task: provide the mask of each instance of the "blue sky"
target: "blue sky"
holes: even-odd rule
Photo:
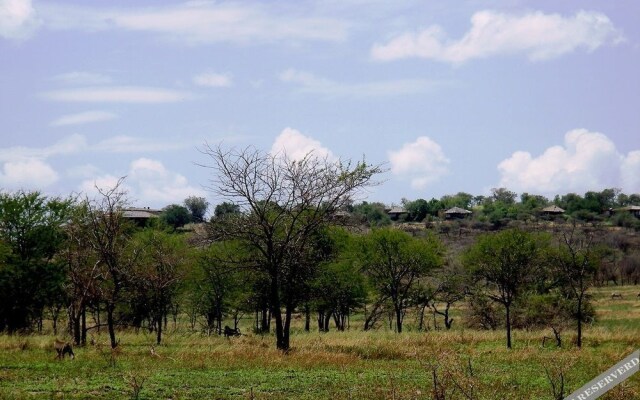
[[[549,196],[615,187],[628,194],[640,192],[640,77],[640,3],[634,0],[604,1],[437,0],[195,1],[60,1],[0,0],[0,189],[37,189],[51,195],[67,195],[72,192],[95,193],[95,186],[108,188],[123,175],[133,205],[158,207],[180,202],[189,195],[207,196],[214,205],[218,202],[206,189],[211,171],[197,165],[209,163],[200,150],[204,143],[234,147],[254,146],[267,151],[285,151],[294,158],[313,149],[316,154],[386,164],[383,184],[370,190],[367,200],[399,204],[401,199],[432,198],[461,191],[483,195],[495,187]]]

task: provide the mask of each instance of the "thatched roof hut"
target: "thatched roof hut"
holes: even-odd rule
[[[566,211],[556,205],[552,205],[544,208],[540,211],[544,214],[549,215],[557,215],[562,214]]]
[[[468,210],[458,207],[452,207],[444,212],[445,216],[445,218],[449,219],[453,219],[464,218],[472,214],[472,212]]]

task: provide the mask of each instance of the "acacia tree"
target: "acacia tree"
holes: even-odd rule
[[[204,222],[204,217],[208,208],[209,204],[207,200],[203,197],[191,196],[184,200],[184,204],[190,212],[192,221],[196,223]]]
[[[578,233],[574,223],[571,229],[560,233],[558,239],[558,247],[553,259],[553,267],[558,274],[563,288],[569,291],[575,305],[573,312],[574,317],[577,323],[577,346],[582,347],[582,326],[588,314],[589,299],[587,291],[593,284],[593,279],[601,259],[601,253],[594,243],[594,236],[592,232],[584,233]]]
[[[346,229],[329,229],[327,234],[318,238],[323,242],[321,256],[322,261],[315,278],[311,284],[310,291],[311,298],[306,311],[307,318],[305,328],[309,330],[310,312],[312,308],[318,312],[318,325],[319,331],[328,332],[331,317],[333,317],[337,330],[343,331],[347,328],[349,316],[354,309],[361,306],[365,303],[367,292],[364,278],[357,264],[353,259],[354,253],[353,248],[354,241]]]
[[[467,286],[466,277],[460,265],[450,260],[446,267],[439,271],[436,277],[437,286],[434,291],[432,300],[430,305],[434,313],[443,317],[444,324],[447,330],[451,329],[454,320],[450,316],[450,309],[452,305],[464,299]],[[443,309],[439,308],[441,303]]]
[[[224,317],[228,315],[232,309],[240,309],[236,301],[246,290],[248,286],[246,275],[242,269],[229,260],[233,258],[237,259],[243,250],[239,243],[214,243],[207,248],[199,251],[194,264],[193,283],[193,289],[191,294],[195,300],[197,313],[205,317],[207,333],[215,332],[222,335],[222,325]]]
[[[380,167],[362,162],[354,164],[319,158],[310,153],[300,160],[289,159],[285,154],[274,155],[251,148],[226,150],[206,145],[203,151],[214,162],[207,167],[215,172],[210,189],[219,196],[239,206],[241,213],[229,215],[222,223],[213,223],[214,238],[239,240],[247,247],[250,260],[243,260],[244,264],[269,277],[269,302],[275,322],[277,348],[286,351],[291,346],[289,340],[291,316],[300,298],[298,290],[311,279],[314,265],[300,260],[308,256],[314,235],[331,221],[334,212],[349,203],[351,197],[356,191],[373,183],[372,178],[381,171]]]
[[[64,228],[65,236],[64,245],[61,250],[61,258],[65,260],[66,267],[67,281],[65,285],[67,300],[67,306],[69,321],[69,327],[76,345],[86,344],[86,310],[89,303],[98,301],[97,283],[101,273],[98,267],[99,259],[93,250],[90,242],[88,210],[86,202],[74,205],[68,222]]]
[[[18,191],[14,193],[0,193],[0,247],[4,247],[0,260],[0,331],[7,330],[11,333],[20,330],[27,329],[35,321],[41,329],[44,308],[59,301],[63,293],[64,272],[57,256],[64,238],[62,226],[66,221],[70,208],[71,201],[57,198],[49,198],[36,191],[32,192]]]
[[[97,188],[99,195],[96,200],[86,199],[89,243],[98,260],[99,280],[97,286],[98,295],[104,302],[107,315],[107,327],[109,333],[111,348],[117,347],[117,343],[115,331],[115,310],[131,277],[138,251],[131,248],[131,235],[133,231],[133,226],[123,218],[123,208],[127,205],[126,191],[119,188],[125,178],[120,178],[114,187],[107,189]]]
[[[463,257],[464,263],[473,277],[477,280],[479,289],[491,300],[502,305],[505,309],[506,315],[505,319],[507,343],[508,348],[512,348],[511,333],[511,309],[513,304],[536,276],[536,269],[543,265],[542,261],[545,254],[543,250],[548,244],[548,237],[516,229],[511,229],[497,233],[480,236],[474,245],[467,250]]]
[[[433,236],[429,236],[425,239],[414,238],[407,233],[393,229],[386,228],[372,231],[369,235],[363,237],[361,244],[361,258],[364,271],[370,278],[380,298],[389,298],[393,306],[397,332],[401,334],[404,315],[412,294],[412,290],[418,279],[424,276],[431,270],[442,265],[443,245]]]
[[[152,325],[156,332],[156,341],[158,345],[162,342],[163,320],[165,320],[176,297],[179,286],[182,281],[183,269],[187,257],[185,244],[182,236],[172,235],[162,231],[153,229],[148,229],[136,235],[137,245],[141,250],[135,268],[135,274],[133,287],[139,292],[144,293],[148,303],[147,305]]]

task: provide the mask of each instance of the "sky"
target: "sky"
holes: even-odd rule
[[[629,195],[640,191],[640,1],[541,0],[344,0],[196,1],[0,0],[0,191],[37,190],[54,197],[78,193],[94,196],[97,188],[109,189],[122,177],[132,205],[157,208],[182,201],[189,196],[205,196],[213,205],[220,202],[209,189],[212,160],[202,151],[206,145],[240,149],[251,147],[267,152],[284,152],[293,158],[312,154],[384,165],[380,185],[370,188],[360,199],[399,205],[402,199],[435,198],[463,191],[474,195],[489,194],[492,188],[503,187],[515,192],[548,196],[616,188]]]

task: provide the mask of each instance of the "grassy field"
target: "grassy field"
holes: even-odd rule
[[[151,354],[152,334],[120,333],[121,344],[115,353],[108,348],[106,335],[98,336],[96,345],[75,349],[76,360],[55,361],[52,335],[0,336],[0,398],[69,399],[91,398],[104,399],[355,399],[434,399],[434,374],[440,391],[448,399],[553,399],[550,381],[556,379],[563,373],[568,393],[580,387],[640,346],[640,299],[636,298],[639,287],[614,288],[623,295],[623,299],[610,299],[612,288],[596,289],[593,293],[599,322],[586,328],[584,349],[578,350],[569,345],[571,332],[565,332],[565,346],[561,349],[541,346],[541,338],[551,332],[514,332],[514,349],[506,350],[503,331],[490,332],[465,330],[459,327],[451,331],[407,332],[399,335],[383,330],[364,332],[356,328],[346,332],[308,333],[298,330],[292,334],[292,350],[288,355],[275,351],[274,337],[247,335],[230,339],[168,331],[164,344],[155,349],[156,355]],[[640,373],[604,395],[602,399],[640,399]]]

